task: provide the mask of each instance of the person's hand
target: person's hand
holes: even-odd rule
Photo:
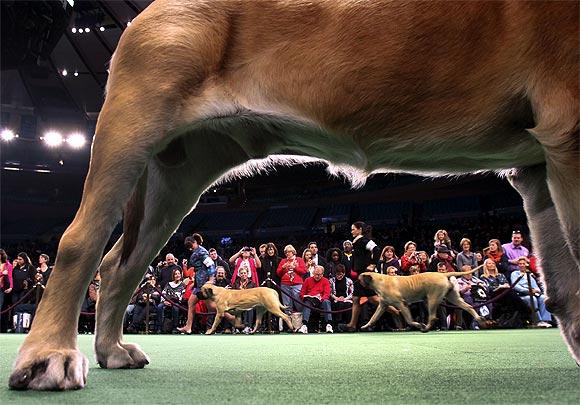
[[[340,302],[344,302],[345,298],[341,296],[339,297],[337,297],[337,301]]]
[[[371,272],[374,272],[376,268],[376,265],[370,264],[366,269]]]
[[[188,259],[183,259],[182,261],[182,265],[187,266],[188,262]]]
[[[5,293],[9,293],[7,294],[11,293],[12,289],[13,288],[9,288],[5,290]]]
[[[147,300],[147,294],[142,294],[143,299],[146,300]]]
[[[252,256],[256,256],[256,251],[255,247],[252,247],[251,250],[251,254]]]
[[[5,269],[4,269],[1,274],[4,275],[8,275],[8,271]]]
[[[171,303],[171,301],[170,303],[167,299],[165,302],[164,300],[164,305],[169,306],[173,305]]]

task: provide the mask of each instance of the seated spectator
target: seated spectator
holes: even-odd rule
[[[488,257],[484,263],[483,273],[480,279],[486,283],[488,293],[492,299],[501,294],[501,297],[492,303],[486,305],[489,308],[491,319],[496,320],[499,327],[510,327],[519,323],[517,319],[527,319],[529,316],[529,308],[518,297],[516,293],[512,290],[505,276],[499,272],[494,260]]]
[[[477,266],[483,265],[484,261],[484,257],[482,252],[481,251],[477,251],[475,254],[475,255],[477,262]],[[482,271],[479,271],[480,275]]]
[[[257,271],[261,266],[261,262],[259,258],[256,253],[256,249],[252,247],[245,246],[232,256],[229,261],[234,267],[233,275],[231,280],[231,284],[234,285],[238,276],[239,278],[239,271],[242,267],[246,268],[248,273],[248,277],[253,281],[256,286],[259,286],[259,277]]]
[[[343,250],[342,254],[341,259],[342,264],[345,266],[346,274],[348,276],[350,276],[353,269],[353,260],[352,256],[353,246],[352,241],[346,239],[343,243]]]
[[[253,281],[249,279],[248,270],[244,267],[239,268],[239,276],[236,280],[233,286],[233,289],[240,290],[255,288],[256,286]],[[253,321],[254,317],[253,315],[254,311],[252,310],[242,312],[242,321],[244,328],[242,332],[246,334],[251,333],[252,329]]]
[[[467,238],[463,238],[460,243],[461,251],[457,254],[456,259],[456,267],[459,269],[463,269],[466,265],[470,266],[470,270],[477,267],[477,259],[475,254],[471,250],[471,241]]]
[[[267,248],[267,244],[264,243],[259,246],[258,254],[259,252],[259,256],[261,259],[264,255],[265,256]]]
[[[179,318],[179,308],[174,304],[180,304],[182,300],[185,290],[185,286],[182,282],[182,278],[181,269],[175,269],[173,272],[173,280],[166,285],[161,294],[160,302],[157,306],[157,320],[156,330],[159,334],[164,328],[165,323],[164,320],[170,315],[172,320],[171,327],[171,331],[177,331],[177,329]]]
[[[333,333],[332,323],[331,304],[329,300],[331,291],[329,280],[324,277],[324,267],[319,265],[315,268],[313,276],[306,279],[302,286],[300,293],[300,298],[304,303],[303,312],[303,324],[299,331],[304,334],[308,334],[308,324],[310,317],[311,310],[310,307],[319,308],[325,311],[324,316],[326,323],[326,333]]]
[[[438,307],[437,312],[438,319],[439,323],[439,330],[448,330],[450,326],[451,318],[448,323],[448,316],[455,311],[453,309],[449,309],[441,303]],[[436,271],[440,273],[445,273],[449,272],[448,267],[446,261],[436,262]],[[457,281],[455,277],[450,277],[449,280],[454,284],[454,288],[458,287],[457,286]],[[445,246],[439,246],[437,250],[449,249]],[[432,260],[431,267],[434,263]]]
[[[401,267],[398,258],[395,253],[394,247],[390,246],[385,246],[382,251],[380,257],[378,269],[380,274],[387,274],[386,270],[389,267],[395,267],[397,274],[401,274]]]
[[[302,258],[296,256],[296,249],[291,245],[287,245],[284,249],[285,258],[281,260],[278,266],[277,273],[281,280],[281,287],[283,304],[287,307],[286,312],[291,313],[294,306],[297,312],[301,312],[302,308],[300,304],[300,293],[303,282],[302,278],[306,273],[306,267]]]
[[[425,251],[421,250],[423,251],[418,251],[417,254],[419,261],[419,262],[424,264],[426,269],[428,269],[430,264],[430,258],[426,251]]]
[[[159,262],[155,271],[155,275],[157,279],[157,283],[160,289],[164,289],[167,284],[173,280],[173,275],[175,270],[182,272],[182,267],[179,266],[175,257],[172,253],[168,253],[165,257],[165,261]]]
[[[397,268],[393,266],[389,266],[388,268],[387,266],[386,272],[385,274],[389,276],[397,276]]]
[[[435,233],[434,238],[434,255],[436,254],[439,247],[444,246],[449,250],[449,253],[452,258],[455,258],[455,253],[452,248],[451,243],[451,241],[446,230],[442,229],[440,229]]]
[[[408,241],[404,246],[404,253],[401,259],[401,263],[400,267],[401,269],[402,275],[409,275],[409,268],[414,265],[418,265],[421,273],[427,271],[426,265],[419,257],[416,251],[417,247],[416,243],[412,241]]]
[[[312,259],[315,265],[319,265],[324,267],[322,268],[326,268],[327,262],[324,257],[320,257],[317,242],[309,242],[308,245],[308,249],[311,251],[312,255]]]
[[[471,274],[467,274],[460,277],[457,281],[459,289],[459,292],[464,301],[471,305],[475,305],[476,299],[478,300],[487,298],[486,285],[483,281]],[[462,326],[463,322],[463,316],[464,314],[471,318],[471,323],[469,321],[470,329],[476,330],[480,329],[478,323],[465,311],[459,311],[457,323]],[[464,272],[472,270],[471,265],[466,264],[462,266],[461,271]],[[485,316],[479,309],[475,309],[480,315]]]
[[[493,260],[498,271],[506,277],[506,281],[510,276],[509,263],[507,257],[504,253],[502,249],[500,241],[497,239],[491,239],[488,244],[488,247],[483,250],[485,257]]]
[[[342,253],[340,249],[336,248],[332,248],[327,251],[327,263],[325,267],[325,272],[324,276],[329,279],[335,277],[337,267],[340,265],[344,266],[341,261]]]
[[[425,301],[421,301],[419,302],[411,303],[409,306],[413,319],[417,322],[422,324],[426,324],[428,315],[427,307]],[[420,274],[420,269],[418,265],[414,265],[409,268],[409,275],[413,275]]]
[[[215,285],[220,287],[227,288],[232,288],[227,277],[226,271],[223,266],[217,266],[216,271]],[[218,327],[218,330],[221,326],[224,328],[223,333],[228,334],[232,333],[232,329],[235,321],[235,317],[231,313],[225,312],[222,321]],[[207,312],[216,312],[216,307],[215,302],[211,300],[207,300],[206,307],[207,305]],[[214,316],[210,316],[208,320],[208,324],[213,324]]]
[[[210,248],[208,252],[210,257],[214,262],[216,266],[220,266],[224,268],[225,271],[228,278],[231,278],[233,275],[230,269],[228,262],[224,260],[221,256],[219,256],[216,249],[214,248]]]
[[[523,236],[522,231],[516,230],[512,232],[512,243],[507,243],[502,245],[502,249],[504,253],[508,260],[509,265],[508,266],[509,273],[513,272],[518,270],[519,266],[518,262],[521,257],[529,257],[529,250],[522,245],[523,240]]]
[[[304,279],[308,278],[313,276],[316,265],[313,259],[313,257],[312,253],[310,249],[306,249],[303,251],[302,258],[306,267],[306,271],[307,271],[304,277]]]
[[[142,285],[141,290],[137,295],[135,301],[135,306],[133,310],[133,316],[132,321],[127,330],[130,333],[135,333],[142,330],[143,322],[147,314],[147,307],[149,310],[149,315],[155,313],[161,300],[161,295],[156,289],[156,279],[153,277],[148,277],[145,283]]]
[[[336,265],[336,272],[334,277],[330,278],[329,282],[331,288],[331,292],[330,296],[332,309],[334,311],[340,311],[352,308],[352,296],[354,287],[354,283],[350,278],[346,277],[346,270],[343,264]],[[344,311],[339,313],[335,316],[338,323],[346,323],[350,318],[350,311]]]
[[[78,324],[78,329],[79,333],[83,333],[90,334],[94,332],[95,326],[95,317],[96,305],[98,298],[100,287],[100,274],[98,270],[90,283],[84,300],[81,307],[81,313]]]
[[[429,272],[438,272],[440,263],[443,263],[446,268],[446,272],[456,272],[457,269],[453,261],[453,258],[450,251],[448,247],[444,245],[442,245],[437,248],[437,252],[431,259],[429,267]]]
[[[278,255],[278,251],[276,245],[271,242],[267,243],[265,255],[261,256],[260,259],[262,265],[260,269],[258,269],[259,279],[261,280],[265,280],[269,278],[277,284],[280,285],[280,280],[276,272],[281,259]],[[274,288],[271,284],[264,286]]]
[[[518,259],[518,271],[513,272],[511,276],[511,280],[514,285],[514,289],[522,301],[532,308],[531,299],[532,294],[534,301],[533,309],[536,311],[538,318],[537,326],[547,328],[551,327],[552,318],[551,313],[545,308],[545,297],[538,285],[534,277],[530,274],[528,274],[528,265],[529,263],[527,257],[523,256]]]

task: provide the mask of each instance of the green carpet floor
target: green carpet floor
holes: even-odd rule
[[[493,331],[411,333],[387,333],[231,336],[129,336],[127,340],[140,344],[151,357],[151,364],[142,370],[102,370],[96,365],[92,352],[92,336],[79,336],[80,348],[91,360],[88,384],[84,390],[69,392],[16,392],[7,390],[7,381],[16,350],[23,339],[22,335],[0,335],[0,404],[97,403],[115,404],[136,403],[230,403],[234,404],[339,403],[542,403],[580,403],[580,369],[569,355],[557,330],[523,330]]]

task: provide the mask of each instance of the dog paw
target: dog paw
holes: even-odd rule
[[[20,353],[16,361],[11,375],[9,381],[9,388],[15,390],[24,390],[28,389],[39,390],[74,390],[83,388],[86,384],[88,371],[88,360],[86,356],[76,349],[33,350],[29,349]]]
[[[148,357],[141,349],[138,345],[129,343],[118,343],[110,346],[98,345],[96,348],[96,358],[98,363],[101,368],[112,369],[138,369],[143,368],[150,362]]]

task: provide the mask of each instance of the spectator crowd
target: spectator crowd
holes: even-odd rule
[[[462,297],[495,327],[554,326],[554,320],[544,305],[544,289],[534,256],[526,246],[523,232],[516,230],[511,231],[511,241],[504,243],[492,237],[482,249],[474,251],[472,242],[467,235],[454,242],[446,230],[438,229],[429,244],[407,240],[396,249],[396,243],[380,246],[374,241],[370,227],[360,221],[352,224],[349,239],[333,243],[322,252],[317,241],[287,243],[269,242],[227,251],[232,248],[219,245],[206,249],[203,237],[197,233],[182,240],[183,249],[170,252],[166,249],[178,246],[175,241],[166,248],[164,256],[150,266],[127,307],[125,325],[126,333],[203,333],[212,325],[214,306],[212,300],[204,300],[198,289],[206,282],[233,289],[249,289],[263,286],[276,289],[297,330],[302,333],[317,331],[332,333],[336,331],[354,332],[371,317],[378,302],[375,292],[360,286],[357,277],[363,271],[373,271],[395,277],[405,277],[424,272],[461,272],[481,267],[472,274],[451,278]],[[0,302],[2,331],[24,332],[28,330],[52,269],[49,256],[43,252],[32,260],[26,252],[18,252],[13,258],[0,248]],[[438,330],[478,329],[478,325],[465,311],[442,304],[438,311]],[[101,278],[97,272],[86,294],[79,322],[79,332],[91,332],[94,328],[94,312]],[[238,319],[227,313],[218,330],[223,333],[250,333],[254,320],[254,311],[247,311]],[[402,331],[410,329],[397,313],[386,313],[373,330]],[[425,302],[415,302],[410,304],[414,319],[421,323],[427,322]],[[264,330],[278,332],[287,327],[276,317],[268,315],[268,321],[263,324]]]

